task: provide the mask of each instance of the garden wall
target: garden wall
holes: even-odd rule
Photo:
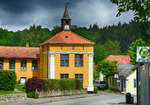
[[[87,92],[87,90],[65,90],[63,91],[51,91],[43,92],[39,92],[39,97],[47,97],[60,96],[74,95],[86,94]]]

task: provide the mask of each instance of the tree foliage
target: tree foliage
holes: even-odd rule
[[[149,21],[150,15],[150,0],[111,0],[112,2],[118,5],[118,15],[119,15],[124,12],[130,11],[130,10],[134,11],[134,16],[135,20],[136,20],[140,21],[145,22]]]
[[[98,44],[94,46],[94,60],[95,64],[96,64],[107,57],[107,53],[103,45]]]
[[[141,46],[146,46],[147,45],[146,42],[141,39],[138,39],[134,42],[132,42],[128,49],[128,55],[130,56],[131,60],[131,64],[134,64],[135,66],[136,62],[136,58],[137,50],[138,45],[139,46],[143,47]]]
[[[104,48],[106,49],[107,53],[107,55],[113,54],[114,55],[121,54],[120,49],[120,43],[118,41],[114,41],[114,42],[110,40],[109,39],[106,43],[105,41]]]
[[[105,76],[107,78],[112,75],[113,75],[113,73],[117,71],[117,64],[116,66],[117,62],[115,61],[111,61],[113,62],[102,60],[104,61],[99,62],[97,70],[100,72],[101,71]]]
[[[110,0],[114,3],[117,4],[118,8],[118,12],[117,16],[118,16],[122,15],[120,14],[124,12],[130,11],[134,12],[134,20],[138,22],[139,22],[143,23],[141,24],[141,28],[142,28],[144,29],[146,34],[149,35],[150,35],[150,0]]]

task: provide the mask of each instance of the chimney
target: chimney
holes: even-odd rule
[[[26,47],[30,47],[29,44],[29,42],[26,42]]]

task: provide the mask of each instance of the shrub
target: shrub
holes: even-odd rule
[[[98,92],[98,88],[96,87],[94,87],[94,93],[97,94]]]
[[[81,81],[82,80],[76,79],[46,79],[45,82],[45,91],[49,91],[54,90],[56,91],[61,90],[59,91],[68,90],[80,90],[82,88]]]
[[[27,93],[32,92],[38,91],[39,92],[44,90],[45,88],[45,81],[42,79],[35,78],[31,78],[27,80],[26,85],[26,91]]]
[[[13,91],[15,87],[16,83],[16,73],[13,71],[1,70],[0,73],[0,90],[11,91]]]
[[[110,90],[109,86],[107,85],[103,87],[102,90]]]
[[[27,97],[30,98],[35,98],[35,99],[39,98],[39,93],[34,91],[32,92],[27,93]]]

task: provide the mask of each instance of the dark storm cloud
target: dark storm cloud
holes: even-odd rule
[[[51,8],[55,9],[64,8],[64,5],[67,0],[4,0],[0,0],[0,5],[2,9],[6,11],[11,13],[18,14],[26,12],[29,12],[35,9],[36,6],[40,6],[48,9],[53,9]],[[70,2],[70,6],[74,6],[77,2],[82,1],[80,0],[68,0]]]
[[[69,14],[71,15],[72,19],[72,23],[80,26],[84,26],[88,27],[90,24],[97,23],[102,27],[108,25],[110,25],[118,23],[119,21],[123,22],[127,22],[131,20],[132,16],[131,14],[125,14],[121,17],[120,18],[116,18],[115,16],[117,12],[117,7],[110,2],[110,0],[0,0],[0,26],[8,29],[16,31],[16,30],[21,29],[21,30],[28,27],[33,24],[40,25],[44,26],[42,27],[47,27],[51,29],[52,27],[56,25],[60,25],[60,20],[63,14],[65,1],[69,1]]]

